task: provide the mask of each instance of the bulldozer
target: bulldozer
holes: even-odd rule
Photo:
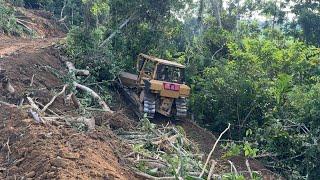
[[[134,106],[136,114],[141,118],[145,115],[149,118],[154,118],[156,113],[158,113],[167,117],[176,117],[178,120],[187,116],[187,99],[190,93],[190,87],[185,84],[185,66],[181,64],[174,62],[158,58],[144,54],[139,54],[136,65],[137,74],[133,74],[128,72],[121,72],[118,79],[118,83],[121,89]]]

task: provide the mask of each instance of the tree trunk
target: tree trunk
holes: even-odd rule
[[[67,0],[64,0],[63,6],[60,13],[60,19],[63,19],[63,15],[67,2]]]
[[[102,108],[104,110],[110,113],[114,113],[113,112],[109,107],[98,94],[91,89],[87,87],[77,83],[78,82],[73,82],[73,85],[77,88],[87,92],[88,93],[95,99],[96,99],[99,104]]]
[[[219,0],[212,0],[211,2],[213,10],[213,15],[215,16],[217,23],[220,29],[221,27],[222,29],[222,25],[220,11],[220,5],[221,7]]]
[[[117,29],[118,30],[116,30],[106,39],[98,46],[101,47],[102,47],[114,37],[118,32],[119,31],[123,28],[129,23],[132,18],[132,16],[131,16],[125,20]]]

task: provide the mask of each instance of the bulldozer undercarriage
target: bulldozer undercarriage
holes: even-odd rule
[[[187,107],[186,98],[180,98],[176,99],[161,97],[160,99],[155,97],[157,95],[146,91],[142,91],[139,97],[136,93],[134,89],[123,87],[119,89],[122,90],[123,95],[125,95],[127,99],[129,99],[133,106],[132,110],[133,109],[136,115],[141,118],[145,115],[149,118],[154,118],[156,112],[169,117],[174,116],[179,119],[185,118],[187,115]],[[135,108],[138,107],[140,108]]]
[[[156,110],[156,103],[154,95],[150,93],[146,93],[144,94],[143,103],[143,114],[145,114],[150,118],[154,118],[154,117]]]
[[[187,105],[186,98],[180,98],[176,100],[176,112],[177,110],[176,115],[178,117],[186,117],[187,115]]]

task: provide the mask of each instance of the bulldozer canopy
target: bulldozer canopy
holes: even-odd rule
[[[155,62],[159,62],[160,64],[169,65],[167,66],[172,66],[184,69],[185,67],[185,66],[176,62],[174,62],[158,58],[156,58],[156,57],[143,54],[139,54],[139,57],[150,60]]]

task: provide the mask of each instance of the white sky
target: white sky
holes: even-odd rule
[[[290,7],[291,7],[295,4],[292,2],[290,2],[289,6],[283,9],[286,13],[286,18],[290,21],[292,21],[295,17],[295,16],[291,11]],[[249,19],[251,19],[261,21],[266,21],[270,20],[271,17],[267,17],[263,15],[262,15],[258,12],[254,12],[253,15],[253,17]],[[227,3],[231,1],[232,0],[223,0],[223,6],[226,8],[227,7]],[[277,1],[278,3],[279,4],[285,0],[270,0],[273,1]],[[244,2],[244,0],[240,0],[240,7]],[[200,1],[198,0],[194,0],[192,1],[196,3]],[[269,0],[264,0],[267,1]]]

